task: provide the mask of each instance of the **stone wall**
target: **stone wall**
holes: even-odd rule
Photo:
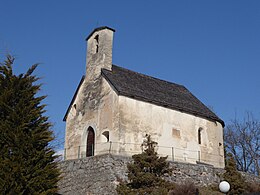
[[[62,178],[59,184],[60,190],[60,194],[73,195],[77,194],[78,195],[93,195],[107,195],[116,194],[115,188],[118,181],[127,179],[126,170],[126,166],[130,159],[122,157],[107,155],[102,155],[100,156],[95,156],[81,159],[64,161],[59,164],[61,168],[63,173]]]
[[[59,183],[60,190],[60,194],[69,195],[84,195],[107,195],[116,194],[116,187],[119,182],[127,180],[127,163],[132,160],[130,157],[126,157],[106,154],[106,155],[95,156],[81,159],[71,160],[64,161],[59,164],[63,172],[62,177],[63,177]],[[202,164],[192,164],[177,162],[170,162],[170,166],[174,168],[173,175],[165,179],[177,183],[181,183],[181,182],[189,180],[193,182],[198,186],[204,186],[212,184],[218,184],[220,181],[219,175],[221,175],[224,171],[223,169],[215,168],[213,166]],[[260,178],[247,174],[243,173],[247,180],[251,182],[260,182]]]

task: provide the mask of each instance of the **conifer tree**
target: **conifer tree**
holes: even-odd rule
[[[226,171],[223,176],[226,181],[229,182],[229,183],[231,187],[229,192],[227,193],[231,195],[242,194],[245,192],[244,185],[245,187],[245,182],[240,172],[239,173],[236,166],[236,162],[232,155],[233,154],[228,153],[226,156],[226,162],[225,171]]]
[[[163,195],[168,193],[170,189],[172,189],[173,185],[163,179],[163,176],[167,175],[171,175],[172,170],[173,169],[169,168],[169,163],[166,161],[167,157],[159,157],[155,149],[157,143],[151,139],[151,135],[146,135],[146,138],[141,146],[144,148],[144,152],[132,156],[133,162],[127,165],[128,171],[128,175],[129,183],[120,184],[117,188],[118,195],[119,194],[159,194]]]
[[[32,75],[38,64],[32,66],[25,74],[14,75],[12,66],[14,62],[14,58],[10,56],[7,56],[6,60],[0,64],[0,190],[1,194],[54,194],[58,191],[57,183],[59,179],[60,172],[57,166],[57,157],[54,151],[50,145],[50,143],[54,138],[53,133],[50,129],[52,125],[48,121],[48,117],[44,116],[45,110],[45,105],[40,102],[46,97],[44,96],[36,96],[40,89],[41,85],[35,83],[39,78]]]

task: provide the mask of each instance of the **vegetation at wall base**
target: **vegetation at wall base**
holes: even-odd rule
[[[52,125],[48,121],[48,117],[44,116],[45,110],[44,111],[45,105],[41,103],[45,96],[36,96],[42,85],[34,83],[40,79],[37,77],[32,75],[38,64],[32,66],[25,74],[15,75],[13,72],[14,57],[7,56],[6,60],[0,64],[0,150],[0,190],[2,194],[55,194],[58,190],[57,183],[61,174],[58,168],[57,156],[49,143],[54,139],[53,133],[50,129]]]
[[[245,191],[245,187],[246,187],[245,183],[245,179],[243,178],[241,174],[237,169],[236,162],[232,154],[228,153],[226,157],[226,162],[225,171],[226,171],[223,175],[225,181],[229,182],[230,186],[231,187],[229,192],[227,194],[233,195],[234,194],[243,194]]]
[[[169,195],[198,195],[199,193],[199,189],[195,187],[194,183],[188,181],[182,184],[176,184],[173,190],[170,191]]]
[[[164,180],[165,176],[170,175],[173,170],[169,167],[169,163],[166,161],[167,157],[158,157],[155,149],[157,145],[157,143],[151,140],[151,138],[148,134],[142,145],[145,149],[141,154],[133,155],[133,161],[127,165],[128,171],[128,176],[129,182],[121,182],[117,187],[117,191],[119,195],[137,195],[135,194],[143,195],[147,194],[156,195],[193,195],[197,194],[204,195],[219,195],[224,194],[219,191],[218,184],[214,184],[207,186],[202,187],[194,185],[191,181],[179,181],[178,184],[169,182]],[[232,195],[241,194],[245,194],[251,192],[259,192],[259,185],[254,183],[252,184],[246,183],[244,179],[240,173],[236,168],[236,163],[234,159],[231,154],[226,154],[226,165],[225,169],[226,171],[223,175],[223,179],[229,182],[231,186],[231,190],[228,194]]]
[[[247,194],[251,193],[254,194],[252,193],[256,193],[260,194],[260,183],[253,182],[251,183],[247,183],[246,185],[247,193],[244,193],[246,194],[249,193]]]
[[[127,164],[128,171],[128,175],[129,183],[122,183],[117,186],[117,191],[119,195],[131,194],[135,195],[138,194],[142,195],[143,194],[155,194],[153,195],[159,194],[163,195],[168,193],[174,187],[173,184],[163,179],[163,176],[171,175],[172,171],[169,167],[169,163],[166,161],[167,157],[159,157],[155,149],[158,144],[152,140],[150,135],[146,135],[146,138],[141,146],[145,149],[141,154],[137,154],[132,156],[134,162]]]

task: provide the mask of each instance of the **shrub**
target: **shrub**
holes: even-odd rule
[[[122,183],[118,185],[117,190],[118,194],[122,194],[123,195],[127,194],[131,195],[140,194],[140,195],[145,194],[154,194],[167,195],[170,189],[172,189],[172,183],[165,181],[163,177],[168,174],[170,175],[173,169],[169,168],[169,163],[166,161],[167,157],[159,157],[154,147],[158,144],[152,140],[150,135],[146,135],[146,138],[142,146],[145,150],[141,154],[137,154],[132,156],[133,162],[128,164],[127,169],[128,167],[128,178],[130,182],[126,183]]]
[[[177,185],[179,184],[175,184],[175,188],[171,191],[170,191],[169,195],[194,195],[199,193],[198,187],[197,189],[194,184],[195,183],[190,182],[186,182],[182,184]]]

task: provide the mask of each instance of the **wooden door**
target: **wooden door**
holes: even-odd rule
[[[89,156],[94,156],[94,151],[95,139],[95,135],[94,131],[92,127],[89,127],[88,130],[87,141],[86,154],[87,158]]]

